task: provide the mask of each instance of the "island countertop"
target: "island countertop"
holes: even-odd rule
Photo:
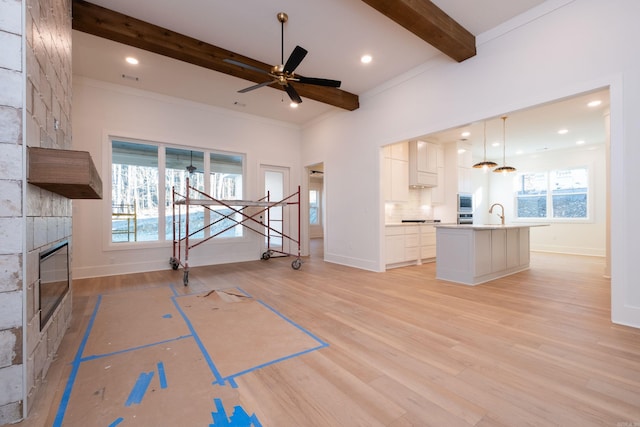
[[[443,224],[435,226],[437,243],[436,266],[436,278],[469,285],[474,285],[529,269],[530,259],[530,228],[550,225],[542,223],[510,223],[505,225],[497,224],[483,224],[473,225]]]
[[[437,228],[460,229],[486,230],[505,229],[539,227],[544,226],[548,226],[551,224],[543,223],[510,223],[502,225],[503,224],[459,224],[443,223],[433,224]]]

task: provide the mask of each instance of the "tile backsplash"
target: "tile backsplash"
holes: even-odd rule
[[[391,202],[385,203],[385,224],[398,223],[405,219],[438,219],[433,217],[433,210],[431,204],[431,189],[409,189],[409,200],[406,202]]]

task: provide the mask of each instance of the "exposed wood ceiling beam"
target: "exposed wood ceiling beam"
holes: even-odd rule
[[[475,36],[450,17],[438,7],[429,0],[361,0],[388,17],[456,61],[461,62],[476,55]]]
[[[222,61],[228,58],[269,71],[273,64],[266,64],[213,45],[90,3],[82,0],[72,0],[72,25],[73,29],[149,51],[257,83],[267,82],[270,78],[261,73]],[[300,96],[352,111],[359,107],[359,99],[357,95],[335,88],[296,83],[295,88]],[[271,87],[283,90],[279,84]]]

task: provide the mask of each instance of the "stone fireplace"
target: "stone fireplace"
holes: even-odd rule
[[[52,317],[55,312],[70,289],[69,256],[69,246],[67,241],[64,241],[40,253],[39,258],[38,302],[40,317],[40,330],[44,329],[48,322]]]

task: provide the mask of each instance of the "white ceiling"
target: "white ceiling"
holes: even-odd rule
[[[479,159],[483,157],[484,137],[484,126],[486,122],[486,144],[487,158],[503,166],[503,150],[505,148],[506,164],[520,156],[534,156],[546,151],[581,147],[587,150],[606,142],[605,114],[609,108],[609,89],[602,89],[519,111],[510,112],[498,117],[489,117],[484,120],[429,135],[420,136],[416,138],[442,143],[446,143],[463,141],[472,144],[474,156]],[[586,105],[593,101],[601,101],[600,105],[593,107]],[[470,132],[470,136],[463,136],[462,132]],[[564,129],[568,132],[561,134],[558,132]],[[501,117],[507,117],[504,122]]]
[[[218,0],[88,0],[95,4],[177,32],[266,63],[275,65],[281,62],[281,25],[276,19],[277,12],[287,12],[289,19],[284,28],[285,60],[297,44],[310,52],[295,71],[304,76],[341,80],[343,90],[360,95],[442,53],[360,0],[244,0],[240,1]],[[288,96],[282,91],[267,87],[243,94],[236,92],[255,83],[201,68],[75,31],[73,38],[73,60],[74,74],[180,97],[301,125],[336,108],[306,98],[296,111],[289,108]],[[474,35],[480,34],[545,1],[538,0],[436,0],[432,1]],[[142,61],[137,67],[123,62],[126,55],[134,55]],[[366,67],[359,62],[362,54],[372,54],[373,62]],[[138,81],[122,78],[122,74],[138,77]]]
[[[395,77],[411,70],[441,53],[360,0],[279,0],[275,1],[253,0],[232,1],[224,0],[89,0],[93,3],[269,64],[280,64],[280,24],[275,16],[279,12],[286,12],[290,19],[285,25],[285,60],[296,44],[310,52],[295,71],[306,76],[342,80],[342,90],[361,95]],[[73,35],[73,71],[75,76],[82,76],[173,96],[299,125],[303,125],[322,115],[339,109],[305,98],[297,109],[291,110],[286,92],[266,87],[242,94],[236,92],[255,83],[75,31]],[[542,0],[432,0],[441,9],[476,36],[542,4]],[[517,130],[525,121],[525,112],[511,113],[507,123],[508,148],[515,144]],[[373,55],[373,62],[365,67],[359,60],[363,54]],[[132,66],[124,61],[125,56],[136,56],[140,61],[140,65]],[[458,139],[451,131],[434,137],[440,140]],[[500,118],[488,123],[489,129],[497,128],[501,132]],[[557,106],[546,115],[556,118],[562,115]],[[481,124],[470,125],[475,137]],[[526,121],[543,120],[539,111],[537,116]],[[596,134],[594,130],[584,127],[585,133]],[[552,128],[562,124],[554,122]],[[577,128],[575,122],[567,123]]]

